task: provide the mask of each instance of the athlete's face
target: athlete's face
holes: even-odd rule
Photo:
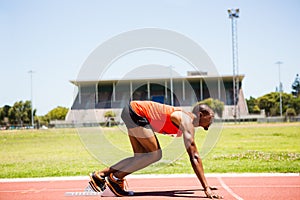
[[[213,120],[213,115],[209,114],[210,115],[204,115],[200,113],[199,126],[203,127],[205,130],[208,130],[209,126],[212,124]]]

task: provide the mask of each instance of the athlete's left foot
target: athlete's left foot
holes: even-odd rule
[[[106,187],[106,183],[105,178],[99,175],[95,172],[94,172],[90,174],[90,177],[91,181],[89,183],[93,189],[97,192],[102,192],[104,191]]]

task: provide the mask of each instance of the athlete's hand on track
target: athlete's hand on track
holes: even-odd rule
[[[206,187],[204,191],[205,193],[208,198],[215,199],[215,198],[218,199],[223,199],[223,196],[217,194],[211,191],[213,190],[217,190],[217,188],[215,187],[207,187],[207,189]]]

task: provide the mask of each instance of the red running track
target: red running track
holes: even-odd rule
[[[221,174],[219,175],[206,175],[210,185],[217,186],[219,189],[215,192],[224,196],[224,199],[233,200],[231,199],[246,200],[261,200],[274,199],[279,200],[283,199],[296,200],[300,200],[300,178],[299,174],[290,174],[286,175],[276,174],[236,175]],[[88,177],[85,178],[79,177],[71,178],[27,179],[4,179],[0,180],[0,200],[42,200],[83,200],[87,199],[90,200],[102,198],[103,200],[118,199],[118,197],[84,196],[65,196],[65,192],[81,192],[87,185]],[[122,197],[125,199],[174,199],[176,200],[187,199],[191,200],[196,199],[207,199],[196,177],[189,175],[155,176],[140,176],[136,175],[127,177],[129,189],[134,191],[136,195],[129,197]]]

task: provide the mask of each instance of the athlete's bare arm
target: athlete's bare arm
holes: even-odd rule
[[[175,111],[175,113],[171,115],[171,119],[174,123],[178,124],[183,133],[183,138],[185,146],[186,149],[190,159],[190,161],[194,171],[198,178],[201,184],[204,189],[206,195],[210,198],[222,198],[222,197],[212,192],[208,184],[204,174],[204,170],[203,168],[202,161],[198,152],[196,144],[194,138],[194,133],[195,133],[194,129],[193,120],[190,116],[185,113],[181,112],[182,113],[176,113]]]

